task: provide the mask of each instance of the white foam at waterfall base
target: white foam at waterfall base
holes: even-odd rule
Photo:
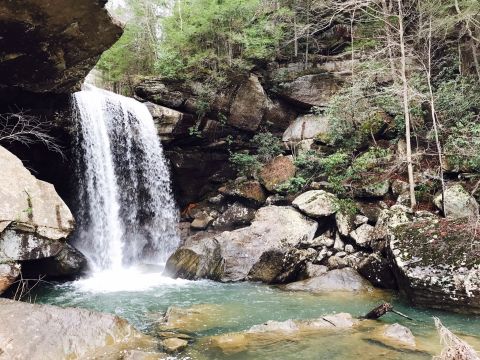
[[[120,289],[122,283],[125,289],[141,289],[143,280],[156,284],[169,281],[157,272],[148,273],[135,270],[137,265],[145,263],[162,264],[178,245],[179,239],[177,232],[177,214],[171,190],[169,171],[152,117],[145,105],[135,100],[90,86],[85,90],[74,94],[74,111],[76,115],[76,173],[78,181],[78,206],[76,210],[77,230],[74,244],[88,259],[93,275],[78,282],[79,286],[102,289]]]
[[[137,292],[151,290],[159,287],[172,286],[185,286],[194,282],[182,279],[174,279],[163,275],[162,268],[153,269],[140,266],[131,266],[133,267],[111,270],[113,269],[96,272],[85,278],[77,280],[72,284],[77,290],[85,292],[103,293],[118,292]]]

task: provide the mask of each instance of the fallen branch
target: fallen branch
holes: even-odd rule
[[[385,302],[383,303],[372,310],[363,317],[366,319],[377,319],[384,315],[388,312],[392,312],[407,319],[412,320],[414,320],[413,319],[402,313],[394,309],[392,304]]]

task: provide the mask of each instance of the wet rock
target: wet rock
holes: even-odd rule
[[[387,289],[396,289],[396,281],[391,267],[389,261],[377,253],[373,253],[358,264],[357,270],[360,274],[370,281],[374,286]]]
[[[398,226],[391,231],[388,236],[388,254],[392,261],[392,265],[399,289],[416,305],[452,311],[480,314],[480,259],[472,244],[472,237],[475,231],[469,222],[468,217],[463,219],[421,219]]]
[[[282,141],[295,144],[307,139],[318,139],[325,143],[328,143],[331,131],[329,121],[326,117],[312,114],[308,114],[299,117],[286,129],[282,137]]]
[[[21,265],[16,263],[6,263],[4,264],[0,264],[0,294],[1,294],[13,284],[20,274],[21,270]]]
[[[31,0],[20,6],[15,2],[3,1],[0,5],[0,36],[3,40],[0,55],[0,87],[20,88],[28,91],[40,93],[45,92],[67,93],[78,89],[86,76],[95,65],[103,51],[107,50],[122,35],[122,29],[119,24],[112,20],[104,6],[105,1],[88,0],[80,2],[73,0],[64,1],[60,0],[49,1],[37,0]]]
[[[411,347],[415,347],[416,343],[415,338],[410,329],[397,323],[389,325],[385,325],[382,330],[384,336],[389,339],[404,345]]]
[[[322,190],[311,190],[302,194],[295,199],[292,204],[301,211],[307,215],[313,217],[322,217],[331,215],[335,213],[338,209],[338,200],[336,196],[332,194]]]
[[[165,269],[165,273],[170,276],[193,280],[202,278],[206,278],[214,280],[218,280],[222,277],[223,273],[224,262],[221,253],[220,245],[216,239],[208,237],[203,238],[208,235],[203,234],[201,235],[194,235],[188,238],[183,246],[176,250],[167,261]]]
[[[183,332],[192,333],[204,331],[221,327],[227,322],[235,316],[234,310],[228,307],[215,304],[197,304],[187,308],[173,306],[169,307],[165,314],[157,326],[157,329],[161,332],[175,330]],[[190,340],[178,333],[176,337],[185,340]]]
[[[182,351],[187,348],[188,344],[188,341],[178,338],[169,338],[161,341],[161,344],[164,350],[165,351],[170,354],[176,353]]]
[[[262,167],[260,171],[259,176],[261,182],[265,187],[268,191],[273,192],[280,185],[284,183],[290,179],[295,176],[296,168],[293,162],[293,158],[290,156],[278,156]]]
[[[374,227],[368,224],[364,224],[359,227],[350,233],[350,237],[354,240],[357,245],[361,247],[367,247],[373,238],[374,228]]]
[[[80,358],[98,358],[108,354],[112,358],[119,358],[123,350],[129,349],[133,350],[152,349],[154,345],[153,339],[137,331],[126,321],[116,316],[94,312],[78,308],[63,308],[47,305],[37,305],[4,299],[0,299],[0,316],[2,323],[0,330],[0,348],[5,352],[1,355],[7,359],[29,359],[34,360]]]
[[[266,199],[265,193],[261,185],[258,181],[253,180],[249,180],[238,178],[234,182],[222,187],[218,190],[221,194],[235,198],[243,199],[257,205],[261,205],[265,203]]]
[[[222,214],[213,222],[213,227],[218,230],[231,230],[237,227],[248,225],[254,219],[256,210],[245,206],[238,202],[236,202],[232,205]]]
[[[460,184],[448,187],[445,191],[445,201],[444,208],[445,216],[455,219],[464,218],[464,217],[475,218],[479,216],[479,206],[475,198],[468,193]],[[442,211],[442,195],[440,194],[434,198],[434,204]]]
[[[313,278],[292,283],[284,286],[284,290],[295,291],[306,291],[315,293],[319,293],[339,291],[341,292],[348,291],[348,292],[355,291],[367,291],[371,289],[371,287],[366,280],[361,277],[356,271],[350,268],[343,268],[329,271],[323,275]]]
[[[263,88],[258,79],[255,75],[250,75],[248,79],[241,85],[236,94],[230,109],[230,114],[227,121],[228,124],[239,129],[249,131],[255,131],[260,124],[266,111],[268,98]]]
[[[222,251],[222,256],[225,260],[225,271],[222,280],[227,281],[237,281],[245,279],[257,262],[259,262],[263,254],[266,253],[265,258],[270,254],[275,254],[276,260],[279,254],[285,254],[304,240],[312,239],[317,229],[318,224],[312,220],[308,219],[291,207],[268,206],[259,209],[256,214],[254,220],[250,226],[230,232],[225,232],[215,237],[220,244]]]
[[[72,277],[80,274],[87,269],[87,260],[83,254],[68,244],[65,244],[58,254],[53,257],[48,257],[32,262],[24,262],[23,269],[23,276],[29,278],[33,278],[39,274],[37,273],[51,277]]]
[[[169,338],[177,338],[185,340],[193,340],[193,337],[189,335],[171,331],[161,331],[156,333],[156,335],[160,338],[164,339]]]
[[[307,108],[314,106],[324,107],[327,106],[330,99],[341,87],[343,82],[341,78],[328,74],[314,74],[299,77],[292,81],[280,84],[279,91],[279,95],[285,99],[299,106]]]

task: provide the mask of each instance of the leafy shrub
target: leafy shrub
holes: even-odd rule
[[[235,153],[230,156],[229,160],[237,172],[239,176],[254,177],[257,172],[261,165],[256,156],[244,153]]]
[[[269,132],[264,132],[255,135],[250,142],[256,147],[257,152],[258,160],[265,163],[269,161],[275,157],[283,153],[282,143],[281,143],[280,139]]]
[[[290,179],[284,183],[277,186],[276,190],[281,193],[287,193],[292,194],[300,192],[307,184],[309,182],[301,176],[297,176]]]

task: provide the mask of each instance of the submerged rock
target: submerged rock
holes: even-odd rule
[[[461,312],[480,314],[480,258],[478,254],[476,228],[469,223],[468,219],[420,219],[411,223],[400,225],[393,229],[388,237],[388,251],[393,263],[393,267],[399,288],[414,304],[440,309]]]
[[[227,354],[233,354],[245,351],[267,344],[273,344],[284,341],[301,340],[305,335],[317,332],[344,331],[352,328],[358,324],[357,320],[353,319],[351,315],[347,313],[341,313],[333,315],[326,315],[317,319],[303,321],[299,320],[273,321],[267,321],[266,323],[252,326],[249,330],[241,332],[225,334],[209,337],[202,341],[207,347],[219,350]]]
[[[169,307],[162,319],[157,325],[157,329],[161,332],[176,330],[182,332],[192,333],[204,331],[220,327],[235,317],[234,309],[225,306],[214,304],[197,304],[187,308],[173,306]],[[184,340],[189,340],[186,337],[176,333],[176,338],[180,338]]]
[[[188,345],[188,341],[178,338],[169,338],[162,340],[161,344],[164,350],[168,353],[173,354],[171,353],[175,353],[185,350]]]
[[[329,271],[326,273],[317,277],[288,284],[283,287],[285,290],[294,291],[305,291],[317,293],[340,291],[368,291],[372,289],[369,283],[364,279],[354,270],[350,268],[345,268],[341,269],[337,269]]]
[[[0,348],[3,352],[0,358],[11,359],[51,360],[81,358],[119,358],[123,350],[130,349],[153,349],[155,344],[152,338],[137,331],[126,321],[116,316],[93,312],[88,310],[76,308],[63,308],[47,305],[37,305],[4,299],[0,299]]]
[[[407,346],[414,347],[416,346],[415,338],[410,329],[397,323],[389,325],[385,325],[382,330],[383,330],[383,335],[387,338],[400,343]]]

